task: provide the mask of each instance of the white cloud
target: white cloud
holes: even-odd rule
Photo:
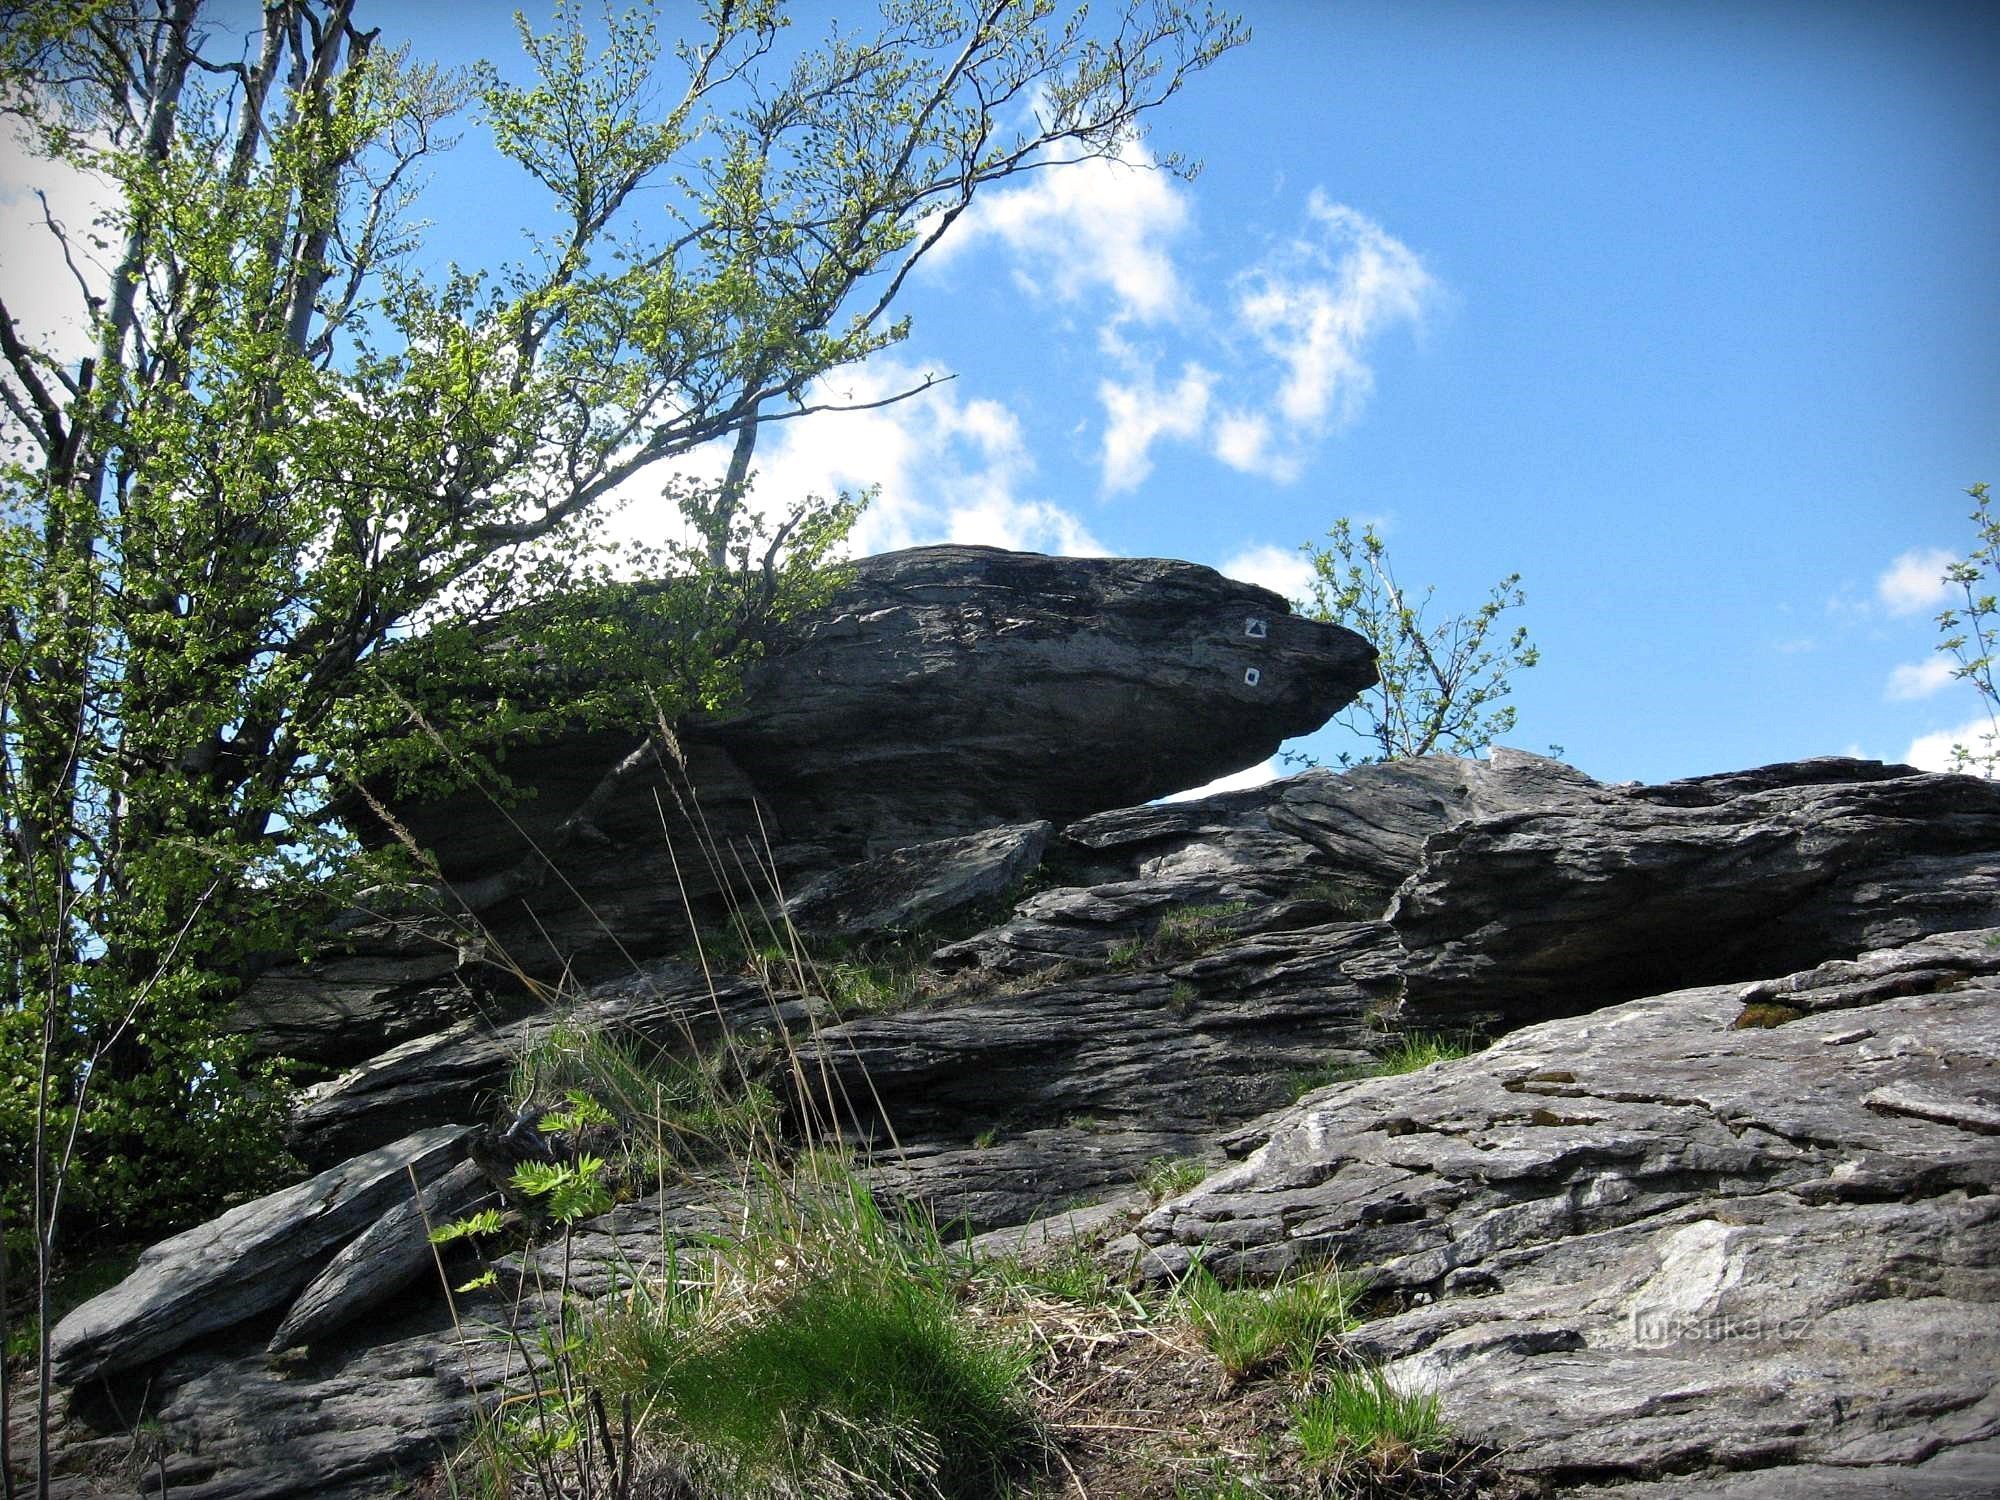
[[[1907,701],[1927,698],[1942,690],[1956,680],[1954,664],[1942,656],[1936,656],[1915,664],[1900,664],[1891,671],[1884,694],[1890,701]]]
[[[1102,380],[1098,392],[1106,413],[1102,482],[1107,490],[1134,488],[1150,474],[1152,445],[1165,438],[1198,445],[1236,471],[1290,484],[1301,476],[1312,447],[1328,430],[1356,419],[1374,387],[1374,375],[1366,356],[1372,343],[1397,323],[1419,323],[1437,287],[1417,256],[1369,217],[1331,201],[1316,188],[1307,199],[1304,229],[1234,279],[1225,315],[1228,325],[1213,351],[1227,364],[1221,375],[1190,361],[1178,387],[1161,392],[1153,372],[1155,356],[1134,347],[1115,323],[1100,332],[1100,344],[1131,378]],[[1235,398],[1225,407],[1210,398],[1225,382]]]
[[[1953,746],[1962,746],[1977,755],[1986,747],[1989,736],[1995,735],[1995,724],[1989,717],[1981,716],[1956,727],[1917,737],[1909,745],[1902,758],[1904,762],[1923,770],[1944,772],[1958,770],[1952,754]]]
[[[802,497],[881,487],[850,538],[850,551],[859,556],[932,542],[975,543],[1072,555],[1102,555],[1106,550],[1079,517],[1029,490],[1036,467],[1013,412],[997,400],[961,398],[948,382],[901,402],[867,411],[827,412],[762,427],[755,462],[755,503],[764,513],[783,512]],[[884,358],[827,377],[806,393],[810,402],[868,403],[922,384],[926,371],[902,361]],[[654,478],[614,521],[619,533],[653,543],[678,532],[678,520],[657,497],[660,483]],[[679,466],[679,472],[715,481],[727,467],[728,444],[712,444]]]
[[[116,187],[101,177],[32,156],[16,130],[0,130],[0,291],[27,336],[65,361],[73,361],[91,352],[84,292],[63,256],[61,240],[47,228],[41,194],[47,198],[47,216],[59,226],[69,241],[70,253],[96,295],[102,295],[110,279],[95,241],[104,235],[96,222],[117,199]]]
[[[1366,215],[1331,201],[1316,187],[1307,203],[1308,230],[1238,278],[1233,307],[1237,323],[1273,360],[1280,376],[1269,415],[1283,423],[1289,444],[1277,441],[1269,427],[1241,414],[1218,426],[1214,450],[1223,460],[1244,471],[1262,473],[1282,482],[1296,477],[1301,467],[1299,450],[1330,427],[1354,421],[1374,387],[1374,373],[1365,356],[1371,342],[1397,323],[1420,323],[1437,286],[1417,255]]]
[[[1190,441],[1198,437],[1207,419],[1214,376],[1199,365],[1189,363],[1172,389],[1162,390],[1149,370],[1127,384],[1111,380],[1100,381],[1099,396],[1108,417],[1102,445],[1102,483],[1110,491],[1135,488],[1149,476],[1152,468],[1150,449],[1163,436]]]
[[[1216,779],[1199,787],[1172,794],[1156,800],[1169,803],[1186,801],[1225,792],[1249,789],[1264,785],[1279,778],[1281,774],[1275,758]]]
[[[1876,593],[1879,600],[1893,615],[1910,615],[1943,608],[1951,595],[1950,587],[1944,580],[1944,572],[1957,558],[1942,547],[1908,551],[1900,555],[1877,580]]]
[[[1184,230],[1190,216],[1188,195],[1175,177],[1160,169],[1138,139],[1127,139],[1117,157],[1057,163],[1032,173],[1021,187],[984,192],[928,257],[932,267],[943,266],[983,239],[997,239],[1015,254],[1015,278],[1036,293],[1071,302],[1100,287],[1112,295],[1121,318],[1153,323],[1175,317],[1184,300],[1182,281],[1167,244]]]
[[[1226,412],[1217,419],[1211,438],[1211,447],[1216,457],[1240,472],[1255,474],[1263,472],[1273,461],[1267,457],[1272,435],[1269,419],[1259,414],[1237,410]],[[1288,473],[1281,477],[1288,479],[1293,476]]]
[[[1221,565],[1220,570],[1225,576],[1269,588],[1289,600],[1298,600],[1306,594],[1314,575],[1312,567],[1301,552],[1264,543],[1240,552]]]

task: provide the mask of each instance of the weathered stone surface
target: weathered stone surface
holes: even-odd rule
[[[267,1326],[252,1325],[233,1335],[220,1335],[163,1360],[112,1403],[97,1403],[90,1387],[69,1398],[62,1444],[67,1475],[53,1487],[54,1500],[156,1494],[162,1468],[171,1500],[381,1500],[404,1489],[462,1441],[474,1411],[509,1385],[525,1385],[521,1348],[505,1334],[512,1299],[492,1294],[458,1297],[459,1328],[439,1293],[433,1292],[335,1334],[308,1355],[274,1363],[261,1351]],[[143,1400],[158,1457],[132,1466],[133,1439],[124,1431]],[[526,1328],[551,1311],[548,1301],[528,1288],[519,1313]],[[113,1435],[92,1440],[86,1433],[108,1427]]]
[[[1188,787],[1270,755],[1286,737],[1316,728],[1373,681],[1373,649],[1352,632],[1295,616],[1277,595],[1192,564],[1157,559],[1059,558],[980,547],[934,545],[863,559],[828,607],[796,621],[747,679],[743,699],[723,717],[681,727],[691,778],[711,819],[710,779],[724,781],[723,799],[761,801],[773,843],[806,842],[850,858],[1008,823],[1067,819]],[[570,813],[645,733],[582,733],[510,752],[508,774],[538,794],[513,816],[519,835],[471,794],[433,804],[398,806],[395,811],[454,881],[483,876],[550,842]],[[621,845],[658,835],[657,777],[636,777],[591,820],[606,843]]]
[[[438,912],[412,912],[401,917],[352,918],[311,965],[279,964],[253,980],[234,1008],[230,1028],[248,1037],[258,1053],[332,1067],[354,1064],[406,1039],[439,1031],[483,1009],[496,989],[514,989],[504,971],[488,963],[470,922]]]
[[[72,1311],[52,1332],[52,1356],[58,1380],[70,1385],[148,1362],[215,1329],[225,1328],[290,1300],[331,1252],[377,1219],[416,1183],[420,1186],[445,1172],[463,1152],[466,1128],[450,1126],[421,1131],[359,1156],[296,1185],[228,1211],[216,1219],[149,1248],[127,1279]]]
[[[1054,828],[1047,821],[1001,827],[900,849],[817,876],[787,902],[785,913],[800,930],[849,938],[912,929],[1000,895],[1038,865]]]
[[[1184,1266],[1198,1250],[1218,1272],[1263,1274],[1324,1258],[1371,1269],[1377,1289],[1419,1304],[1368,1326],[1365,1342],[1399,1380],[1435,1386],[1461,1436],[1504,1449],[1511,1469],[1567,1481],[1812,1464],[1904,1465],[2000,1435],[2000,1197],[2000,1152],[1979,1124],[2000,1099],[2000,931],[1943,935],[1770,984],[1687,989],[1521,1030],[1479,1055],[1408,1076],[1335,1085],[1302,1101],[1258,1152],[1143,1220],[1137,1235],[1160,1273]],[[1776,1027],[1736,1027],[1745,1008],[1777,993],[1804,1014]],[[1914,1098],[1931,1102],[1919,1113],[1885,1104]]]
[[[773,993],[756,981],[718,976],[711,982],[699,969],[675,960],[641,965],[630,977],[594,986],[575,1004],[497,1025],[467,1020],[441,1033],[407,1042],[312,1090],[294,1118],[289,1144],[309,1164],[337,1161],[422,1125],[482,1119],[492,1114],[511,1067],[538,1034],[562,1022],[608,1030],[612,1036],[680,1056],[708,1049],[727,1031],[753,1044],[786,1028],[804,1029],[814,1008],[799,996]]]
[[[1421,872],[1400,892],[1389,918],[1405,943],[1406,1023],[1415,1026],[1485,1023],[1499,1029],[1679,986],[1753,979],[1921,936],[2000,921],[2000,785],[1971,777],[1932,775],[1872,762],[1828,758],[1651,787],[1591,788],[1541,808],[1475,819],[1430,837]]]
[[[396,1294],[421,1273],[436,1271],[429,1233],[489,1202],[498,1204],[499,1196],[476,1162],[468,1159],[391,1208],[334,1256],[293,1302],[267,1347],[273,1354],[310,1344]]]
[[[773,863],[789,883],[866,856],[1002,825],[1071,818],[1188,787],[1269,756],[1286,737],[1317,728],[1374,680],[1373,648],[1351,631],[1294,616],[1279,596],[1192,564],[1154,559],[1071,559],[947,545],[863,559],[828,608],[791,624],[728,715],[678,727],[682,766],[639,753],[647,730],[582,732],[507,751],[503,769],[528,796],[502,812],[486,789],[394,808],[396,819],[437,859],[458,903],[477,914],[492,943],[483,965],[445,964],[446,954],[375,953],[387,938],[369,935],[355,953],[331,953],[316,970],[277,969],[259,979],[239,1006],[238,1023],[263,1048],[341,1066],[478,1007],[486,989],[511,994],[515,969],[539,980],[597,981],[686,941],[685,896],[698,904],[726,886],[763,900],[769,890],[757,873]],[[364,837],[390,836],[358,805]]]
[[[1195,565],[1158,559],[1056,558],[980,547],[939,545],[864,559],[844,593],[752,673],[743,704],[721,722],[691,727],[695,740],[722,745],[783,817],[786,837],[877,851],[1002,823],[1070,819],[1192,786],[1269,756],[1285,738],[1317,728],[1374,680],[1372,647],[1350,632],[1293,615],[1280,596]]]
[[[1151,1163],[1194,1157],[1209,1148],[1202,1133],[1087,1122],[997,1133],[993,1140],[962,1145],[925,1139],[879,1146],[874,1161],[861,1174],[881,1201],[918,1203],[930,1211],[952,1239],[968,1233],[981,1236],[1008,1226],[1021,1226],[1053,1214],[1061,1217],[1110,1203],[1124,1206],[1145,1201],[1135,1188]]]
[[[829,1078],[832,1097],[867,1113],[879,1106],[900,1136],[967,1141],[990,1128],[1004,1133],[1090,1119],[1102,1126],[1182,1134],[1257,1115],[1287,1100],[1291,1076],[1330,1061],[1367,1061],[1369,995],[1341,972],[1344,963],[1394,939],[1379,923],[1349,923],[1245,938],[1155,971],[1099,975],[891,1015],[862,1017],[825,1028],[801,1048],[806,1078]]]
[[[1023,974],[1060,962],[1100,963],[1116,947],[1148,932],[1174,907],[1242,904],[1248,924],[1258,931],[1380,916],[1399,885],[1420,867],[1426,837],[1468,819],[1565,800],[1598,786],[1566,765],[1502,749],[1489,762],[1433,757],[1355,769],[1343,775],[1317,769],[1240,792],[1102,813],[1066,826],[1049,857],[1078,883],[1040,893],[1017,907],[1014,919],[939,951],[939,963]]]

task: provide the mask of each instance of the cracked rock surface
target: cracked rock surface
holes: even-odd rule
[[[1766,984],[1686,989],[1515,1032],[1483,1053],[1406,1076],[1336,1085],[1303,1100],[1250,1157],[1144,1219],[1136,1232],[1156,1275],[1186,1266],[1198,1251],[1216,1271],[1265,1276],[1306,1261],[1372,1267],[1375,1291],[1406,1309],[1366,1326],[1365,1344],[1399,1382],[1436,1388],[1460,1436],[1505,1450],[1509,1468],[1563,1485],[1693,1474],[1704,1485],[1647,1494],[1799,1494],[1781,1465],[1866,1466],[1899,1483],[1927,1467],[1939,1488],[1855,1492],[1945,1494],[1971,1474],[1999,1492],[2000,1150],[1991,1121],[2000,1097],[2000,929],[1936,936]],[[1736,1023],[1768,1016],[1775,996],[1794,1017],[1771,1027]]]

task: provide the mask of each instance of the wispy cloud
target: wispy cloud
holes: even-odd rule
[[[1178,382],[1163,390],[1149,369],[1130,381],[1103,380],[1098,393],[1107,418],[1102,443],[1102,480],[1107,490],[1134,489],[1152,472],[1151,448],[1162,437],[1191,441],[1198,437],[1207,421],[1214,377],[1202,367],[1191,363],[1184,366]]]
[[[1204,288],[1176,258],[1194,220],[1192,190],[1154,165],[1142,142],[1130,140],[1117,158],[1068,164],[1011,188],[988,191],[944,237],[930,263],[944,268],[985,242],[1004,246],[1014,279],[1040,298],[1100,308],[1099,345],[1113,368],[1097,384],[1104,422],[1099,479],[1108,493],[1137,488],[1151,475],[1155,446],[1168,441],[1203,451],[1231,469],[1286,484],[1300,478],[1317,442],[1360,415],[1374,387],[1371,347],[1397,325],[1421,323],[1439,288],[1419,256],[1371,217],[1313,188],[1296,227],[1254,264]]]
[[[1943,547],[1904,551],[1876,581],[1876,598],[1891,614],[1904,616],[1942,609],[1951,597],[1950,587],[1944,580],[1945,571],[1957,558]]]
[[[1920,663],[1897,665],[1890,674],[1885,689],[1885,697],[1891,701],[1913,701],[1928,698],[1943,690],[1956,680],[1956,669],[1953,663],[1942,656],[1935,656]]]
[[[1375,385],[1369,349],[1389,328],[1420,322],[1437,286],[1414,252],[1365,215],[1330,200],[1316,188],[1309,196],[1301,230],[1235,278],[1208,324],[1212,335],[1210,353],[1224,368],[1209,388],[1231,390],[1235,399],[1178,405],[1175,422],[1146,429],[1145,445],[1165,436],[1201,447],[1229,468],[1287,484],[1300,477],[1315,445],[1330,431],[1357,419]],[[1102,479],[1106,490],[1131,489],[1144,480],[1150,466],[1127,462],[1134,417],[1151,378],[1144,353],[1115,335],[1101,342],[1133,377],[1100,383],[1108,427]]]
[[[1074,302],[1095,289],[1109,292],[1119,318],[1151,323],[1175,317],[1185,301],[1184,287],[1169,245],[1187,226],[1191,213],[1188,194],[1177,178],[1159,169],[1141,141],[1128,138],[1117,157],[1072,162],[1030,176],[1022,186],[984,193],[931,253],[931,265],[941,268],[986,238],[1000,241],[1012,252],[1015,279],[1034,294]]]
[[[783,512],[803,497],[880,487],[850,540],[857,556],[932,542],[983,544],[1069,555],[1102,555],[1106,550],[1077,515],[1032,491],[1036,466],[1014,412],[997,400],[960,398],[952,384],[941,384],[908,400],[866,411],[829,412],[763,427],[754,466],[756,504],[766,513]],[[922,368],[893,358],[880,357],[824,379],[808,393],[809,400],[858,404],[880,401],[922,383]],[[620,533],[654,543],[677,532],[678,522],[655,498],[631,500],[615,522]],[[717,443],[682,465],[682,471],[714,482],[727,467],[728,447]]]
[[[1314,575],[1312,568],[1301,551],[1265,544],[1242,550],[1220,566],[1220,570],[1225,576],[1269,588],[1289,600],[1298,600],[1306,594]]]
[[[1354,420],[1374,388],[1374,373],[1365,356],[1372,341],[1394,324],[1420,322],[1436,284],[1415,253],[1363,213],[1332,201],[1317,187],[1308,197],[1306,230],[1238,279],[1232,304],[1236,322],[1272,359],[1281,375],[1268,415],[1283,426],[1237,411],[1218,426],[1216,454],[1237,468],[1286,481],[1299,469],[1299,447],[1333,426]]]

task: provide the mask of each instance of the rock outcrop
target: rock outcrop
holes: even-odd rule
[[[137,1400],[158,1421],[170,1493],[210,1500],[378,1496],[431,1461],[519,1369],[508,1320],[546,1315],[555,1284],[588,1304],[729,1226],[741,1211],[730,1183],[675,1183],[493,1264],[500,1284],[444,1306],[419,1228],[474,1205],[505,1171],[507,1074],[524,1047],[559,1023],[607,1034],[645,1055],[705,1053],[721,1044],[780,1098],[789,1130],[840,1131],[883,1198],[920,1203],[994,1247],[1045,1241],[1054,1222],[1124,1232],[1115,1252],[1157,1278],[1192,1264],[1259,1278],[1329,1258],[1370,1274],[1379,1310],[1358,1341],[1400,1383],[1436,1388],[1459,1436],[1497,1455],[1521,1493],[1645,1497],[1987,1493],[2000,1488],[2000,987],[2000,787],[1838,759],[1646,787],[1609,785],[1522,753],[1319,772],[1184,804],[1108,807],[1226,767],[1174,754],[1241,716],[1248,745],[1335,699],[1325,641],[1245,590],[1176,564],[1073,564],[935,548],[864,567],[858,595],[802,633],[736,718],[698,730],[742,808],[769,801],[799,943],[854,957],[931,950],[913,1004],[873,1011],[815,987],[810,965],[723,974],[659,953],[686,940],[666,852],[640,847],[636,811],[605,816],[635,842],[565,867],[579,904],[536,912],[556,956],[587,907],[638,960],[545,1010],[494,987],[495,952],[433,910],[288,984],[263,1015],[273,1037],[311,1033],[315,989],[342,1036],[315,1055],[348,1069],[308,1093],[294,1146],[322,1175],[152,1250],[134,1277],[58,1327],[70,1496],[108,1492],[92,1468]],[[1357,1077],[1412,1027],[1497,1038],[1487,1050],[1401,1077]],[[1197,1158],[1220,1172],[1148,1213],[1137,1181],[1163,1158]],[[451,859],[468,887],[505,841],[467,826]],[[554,801],[596,785],[578,770]]]
[[[2000,865],[2000,799],[1991,783],[1844,759],[1822,759],[1648,787],[1586,788],[1542,806],[1470,821],[1430,841],[1421,873],[1401,892],[1391,917],[1410,955],[1403,970],[1409,1023],[1504,1028],[1681,986],[1763,977],[1843,954],[1987,921]]]
[[[1685,1494],[1789,1494],[1747,1479],[1802,1462],[1873,1473],[1888,1494],[1905,1469],[1965,1445],[1965,1465],[1942,1468],[1999,1482],[2000,1397],[1992,1381],[2000,1333],[2000,929],[1929,938],[1766,984],[1685,989],[1514,1032],[1483,1053],[1405,1077],[1335,1085],[1301,1102],[1247,1159],[1150,1215],[1136,1231],[1157,1274],[1200,1256],[1218,1272],[1266,1276],[1306,1260],[1368,1267],[1375,1294],[1398,1297],[1409,1310],[1367,1324],[1364,1343],[1398,1381],[1436,1389],[1462,1437],[1503,1450],[1513,1470],[1563,1484],[1723,1470],[1737,1478]]]
[[[677,727],[681,764],[642,752],[650,726],[580,732],[510,749],[504,770],[526,797],[501,814],[485,789],[428,802],[394,801],[393,816],[438,862],[453,890],[439,910],[361,921],[310,969],[275,968],[245,995],[235,1023],[265,1051],[344,1067],[447,1018],[518,1010],[523,973],[543,982],[606,977],[686,943],[685,893],[699,902],[727,884],[761,900],[771,888],[760,872],[774,861],[788,888],[861,858],[1009,824],[1062,821],[1186,788],[1269,757],[1286,738],[1316,729],[1375,681],[1373,647],[1348,630],[1296,616],[1278,595],[1193,564],[1155,559],[1078,559],[941,545],[863,559],[827,607],[791,623],[727,714]]]

